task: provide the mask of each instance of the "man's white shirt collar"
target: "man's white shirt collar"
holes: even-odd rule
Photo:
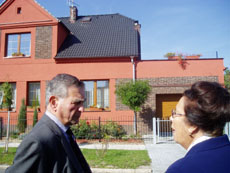
[[[64,126],[57,117],[48,111],[45,112],[45,113],[49,118],[55,122],[56,125],[57,123],[58,127],[60,127],[63,132],[66,132],[69,127]]]

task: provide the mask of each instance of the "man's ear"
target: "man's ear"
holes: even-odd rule
[[[55,113],[57,110],[58,102],[58,98],[54,96],[51,96],[49,100],[49,103],[51,108]]]

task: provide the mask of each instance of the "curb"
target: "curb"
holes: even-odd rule
[[[152,171],[149,167],[149,169],[144,168],[146,169],[109,169],[95,168],[91,168],[92,172],[95,173],[152,173]]]
[[[0,165],[1,170],[2,169],[5,169],[10,166],[8,165]]]
[[[92,172],[95,173],[152,173],[152,170],[150,168],[136,169],[111,169],[95,168],[91,168]],[[0,169],[5,169],[10,166],[8,165],[0,165]]]

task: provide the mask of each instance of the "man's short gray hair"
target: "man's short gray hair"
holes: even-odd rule
[[[48,82],[46,90],[46,105],[50,104],[49,103],[49,100],[51,96],[56,96],[62,98],[64,98],[68,96],[68,88],[72,86],[74,86],[78,88],[84,88],[84,83],[77,78],[77,77],[67,74],[57,74],[53,79]]]

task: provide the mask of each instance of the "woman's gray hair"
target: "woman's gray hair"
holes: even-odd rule
[[[77,78],[77,77],[67,74],[57,74],[53,79],[48,82],[46,90],[46,105],[50,104],[49,103],[49,100],[51,96],[56,96],[60,98],[64,98],[68,96],[68,88],[72,86],[74,86],[78,88],[84,88],[84,83]]]

